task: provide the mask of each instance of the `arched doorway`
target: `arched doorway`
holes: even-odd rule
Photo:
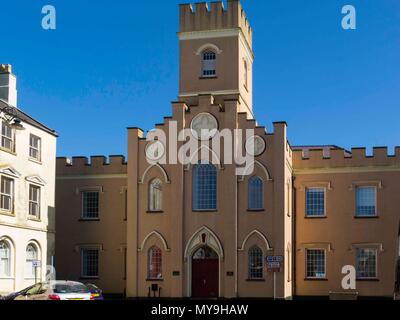
[[[197,298],[217,298],[219,290],[219,259],[218,255],[214,250],[207,246],[203,246],[198,249],[192,256],[192,297]]]

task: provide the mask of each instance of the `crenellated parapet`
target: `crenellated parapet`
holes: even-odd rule
[[[225,8],[223,2],[212,2],[211,7],[205,2],[197,3],[193,6],[192,4],[184,4],[180,5],[180,32],[210,31],[211,30],[225,29],[240,28],[244,35],[250,46],[252,46],[252,29],[239,0],[228,0],[227,4],[227,8]]]
[[[322,148],[309,150],[305,152],[302,150],[293,150],[293,165],[295,169],[331,168],[350,167],[368,167],[391,166],[400,166],[400,147],[395,147],[395,154],[388,154],[388,147],[374,147],[372,155],[367,155],[366,148],[352,148],[350,152],[341,148],[336,148],[330,149],[327,153],[327,150]]]
[[[127,174],[127,163],[124,156],[120,155],[112,155],[107,158],[106,156],[91,156],[90,158],[86,157],[74,157],[70,158],[64,157],[58,157],[56,161],[56,176],[81,175],[116,174]]]

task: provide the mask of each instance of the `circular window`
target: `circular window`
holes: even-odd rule
[[[191,126],[191,130],[194,137],[200,140],[207,140],[212,138],[216,134],[218,129],[218,125],[217,121],[215,117],[208,113],[199,113],[192,121]]]
[[[251,136],[246,142],[246,151],[249,155],[254,156],[258,156],[262,154],[265,150],[266,146],[264,139],[259,136]]]
[[[153,161],[157,161],[163,157],[165,152],[165,148],[163,143],[160,141],[154,141],[156,142],[152,142],[147,145],[145,153],[146,153],[147,160]]]

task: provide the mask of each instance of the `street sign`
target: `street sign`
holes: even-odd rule
[[[283,256],[268,256],[267,259],[267,268],[268,272],[280,272],[283,266],[283,262],[284,258]]]
[[[41,267],[41,261],[39,260],[34,260],[33,259],[32,264],[34,268],[38,268]]]
[[[284,259],[284,257],[280,255],[278,256],[267,256],[267,262],[276,262],[283,263]]]
[[[267,256],[266,260],[267,264],[267,268],[268,272],[272,272],[274,277],[273,283],[274,283],[273,289],[274,295],[274,301],[276,298],[276,273],[280,273],[283,266],[284,261],[284,257],[280,255],[275,255],[277,256]]]

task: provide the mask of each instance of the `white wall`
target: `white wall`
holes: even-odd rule
[[[0,149],[0,170],[8,166],[18,171],[20,177],[14,179],[15,185],[14,216],[10,216],[0,211],[0,239],[5,236],[13,242],[12,258],[13,260],[13,271],[11,279],[0,279],[0,292],[8,292],[22,289],[31,283],[32,281],[25,280],[25,252],[28,241],[35,240],[41,249],[42,271],[43,278],[45,274],[45,266],[51,261],[51,257],[54,253],[54,227],[55,179],[56,143],[56,137],[26,123],[22,123],[25,129],[22,131],[16,131],[16,145],[15,154],[10,153]],[[46,183],[41,186],[41,200],[40,221],[28,219],[29,205],[29,186],[31,182],[25,179],[33,176],[38,176]],[[36,162],[29,159],[29,138],[31,133],[41,138],[42,153],[41,154],[41,163]]]

